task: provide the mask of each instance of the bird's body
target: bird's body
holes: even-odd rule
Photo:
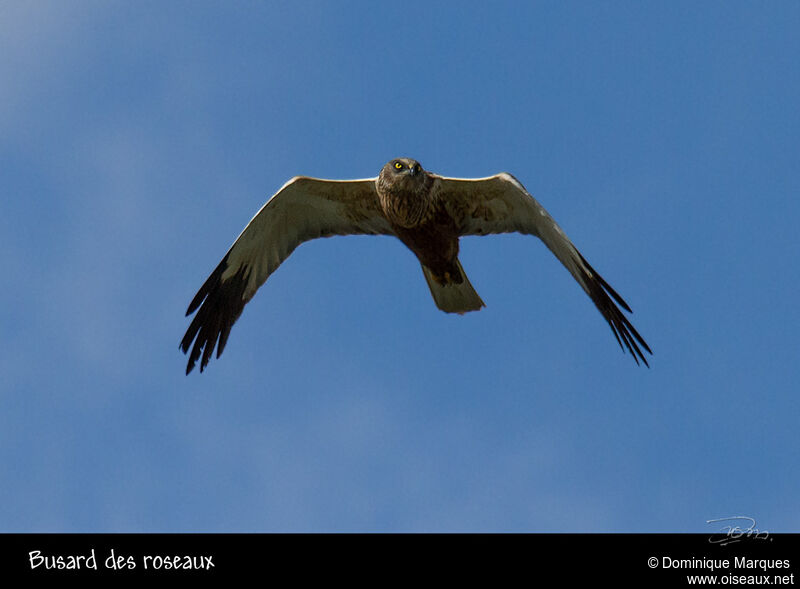
[[[440,187],[438,178],[422,169],[418,161],[402,158],[386,164],[376,180],[376,191],[384,214],[397,237],[417,256],[423,267],[430,271],[430,275],[438,285],[461,284],[465,281],[458,264],[459,232],[456,222],[438,198]],[[464,312],[477,309],[465,308],[454,312]]]
[[[416,227],[410,228],[398,226],[391,226],[398,238],[415,254],[422,264],[431,270],[436,277],[442,281],[446,280],[445,275],[449,274],[456,275],[456,265],[459,249],[459,236],[457,226],[446,210],[440,209],[434,213],[432,218]]]
[[[631,312],[626,303],[590,266],[550,216],[513,176],[504,173],[485,178],[469,179],[446,178],[425,171],[417,161],[405,157],[389,161],[375,179],[342,181],[295,177],[282,187],[253,218],[189,305],[187,315],[197,312],[180,345],[184,352],[192,348],[187,367],[187,375],[201,357],[201,372],[217,347],[217,357],[222,353],[232,326],[256,291],[299,244],[312,238],[352,234],[383,234],[396,236],[417,256],[435,302],[442,311],[459,314],[480,309],[484,304],[470,282],[458,258],[460,236],[516,232],[538,236],[565,266],[591,298],[609,323],[618,342],[629,350],[636,361],[647,362],[640,348],[653,353],[613,301]]]

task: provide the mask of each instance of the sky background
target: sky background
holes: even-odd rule
[[[798,337],[800,174],[800,4],[796,2],[460,2],[0,2],[0,260],[5,278],[0,293],[0,532],[318,532],[353,531],[714,532],[713,518],[750,515],[762,531],[800,531],[800,363]],[[460,318],[437,311],[414,256],[390,237],[339,237],[306,243],[267,281],[235,325],[223,357],[188,377],[178,344],[189,323],[185,307],[252,215],[293,174],[342,179],[375,176],[387,159],[412,156],[434,173],[468,178],[509,171],[546,207],[590,262],[635,310],[632,320],[654,351],[649,370],[622,353],[603,318],[569,274],[537,239],[518,235],[464,238],[461,260],[487,308]]]

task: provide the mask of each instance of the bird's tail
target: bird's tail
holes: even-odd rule
[[[471,284],[459,260],[456,259],[454,273],[447,273],[443,276],[434,274],[432,270],[423,264],[422,269],[434,300],[438,308],[445,312],[463,314],[467,312],[480,310],[485,304]]]

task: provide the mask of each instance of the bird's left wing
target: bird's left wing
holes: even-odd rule
[[[257,290],[299,244],[314,238],[354,234],[394,234],[381,212],[374,179],[339,181],[300,177],[295,177],[285,184],[259,211],[244,229],[217,267],[205,282],[189,305],[186,315],[197,312],[181,342],[181,348],[185,354],[191,348],[186,371],[187,375],[202,356],[200,367],[201,372],[208,363],[216,345],[218,358],[222,352],[232,327],[248,301],[253,297]]]
[[[641,348],[652,354],[650,348],[615,303],[630,313],[630,307],[588,263],[558,225],[547,212],[511,174],[502,173],[488,178],[466,179],[438,177],[439,198],[458,225],[461,235],[481,235],[514,232],[538,236],[568,270],[592,300],[609,324],[620,346],[625,346],[638,364],[640,360],[648,365]]]

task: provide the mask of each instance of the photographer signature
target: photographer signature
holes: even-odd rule
[[[743,538],[767,540],[769,536],[769,532],[765,530],[761,531],[756,526],[756,519],[746,516],[733,516],[729,517],[712,519],[706,521],[707,524],[723,522],[732,522],[728,525],[722,526],[721,530],[725,535],[720,538],[715,536],[709,537],[709,543],[718,544],[722,546],[738,542]]]

